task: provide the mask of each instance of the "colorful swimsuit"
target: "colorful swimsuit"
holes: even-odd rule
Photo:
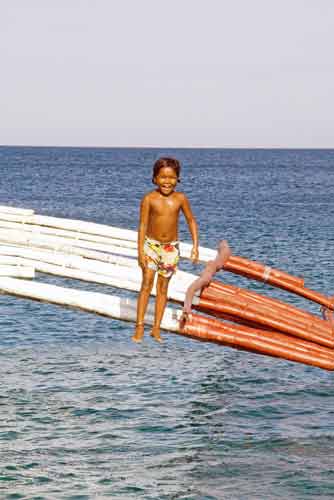
[[[162,276],[166,278],[170,278],[176,271],[179,258],[180,254],[179,249],[179,242],[175,241],[167,243],[162,243],[156,240],[146,237],[145,236],[144,247],[144,253],[148,261],[148,268],[152,269],[156,271]]]

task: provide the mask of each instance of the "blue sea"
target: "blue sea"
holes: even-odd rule
[[[147,331],[143,345],[131,343],[133,325],[78,311],[2,295],[0,323],[0,498],[39,500],[133,499],[158,500],[223,500],[334,499],[334,374],[320,369],[204,343],[165,333],[163,345],[152,342]],[[220,239],[226,238],[235,253],[304,277],[307,286],[328,294],[334,294],[334,195],[334,150],[125,149],[0,147],[0,204],[34,209],[39,214],[83,220],[136,229],[140,199],[153,186],[151,182],[152,164],[160,155],[173,155],[183,162],[180,187],[188,196],[199,224],[201,245],[214,248]],[[226,273],[220,273],[219,278],[290,302],[317,313],[318,307],[282,291]],[[38,274],[35,279],[64,286],[118,293],[112,288]],[[180,268],[199,273],[202,267],[183,262]],[[180,228],[182,240],[191,240],[183,218]]]

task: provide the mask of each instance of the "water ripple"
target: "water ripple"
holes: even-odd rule
[[[334,498],[333,416],[333,374],[313,368],[166,335],[166,342],[161,346],[146,338],[142,346],[131,345],[131,326],[93,315],[49,305],[3,296],[1,312],[0,389],[0,497],[6,499],[48,499],[84,500],[108,498],[158,500],[234,500]],[[199,224],[202,244],[214,247],[223,236],[229,239],[234,251],[304,276],[311,287],[333,294],[332,223],[334,212],[333,190],[334,186],[333,151],[137,150],[58,148],[0,148],[2,179],[0,190],[3,203],[34,208],[40,213],[136,228],[140,198],[149,187],[151,166],[159,153],[178,155],[184,165],[182,187],[189,195]],[[224,274],[226,280],[286,299],[286,293]],[[71,286],[108,292],[113,289],[72,281]],[[38,280],[63,285],[63,279],[39,275]],[[182,219],[179,233],[189,239],[186,224]],[[309,307],[303,299],[291,297],[293,304]],[[194,270],[190,264],[184,264],[184,269]]]

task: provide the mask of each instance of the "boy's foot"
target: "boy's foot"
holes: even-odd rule
[[[163,341],[160,335],[160,328],[153,327],[151,333],[152,338],[158,342],[162,343]]]
[[[133,341],[137,343],[140,343],[142,340],[144,333],[144,324],[140,323],[142,324],[137,324],[136,327],[135,333],[132,338],[132,342]]]

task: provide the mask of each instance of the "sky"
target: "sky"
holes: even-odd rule
[[[228,147],[334,148],[334,0],[156,0],[0,0],[0,145],[14,145],[124,147]]]

